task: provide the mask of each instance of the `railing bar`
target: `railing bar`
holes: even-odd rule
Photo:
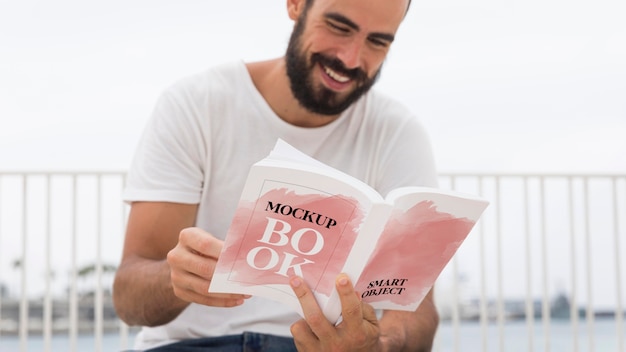
[[[1,223],[2,225],[2,218],[3,210],[2,203],[3,205],[1,194],[2,196],[3,184],[3,178],[1,174],[0,176],[0,248],[2,248],[2,239],[3,233]],[[3,321],[2,316],[2,309],[3,297],[2,292],[0,292],[0,318],[0,322]],[[2,266],[0,266],[0,278],[1,276],[2,278],[3,274]],[[0,330],[0,344],[2,340],[2,330]],[[0,286],[0,291],[3,289]]]
[[[480,251],[480,256],[479,260],[480,264],[480,288],[481,292],[480,303],[480,319],[482,343],[483,352],[487,352],[488,348],[488,338],[487,326],[488,322],[487,303],[486,296],[487,298],[486,279],[486,263],[485,236],[484,221],[480,221],[479,227]],[[484,181],[483,177],[478,177],[478,191],[479,195],[482,195],[484,191],[483,182]]]
[[[51,266],[51,217],[51,188],[50,175],[47,175],[45,179],[46,195],[46,214],[44,222],[45,226],[45,269],[44,273],[45,277],[44,312],[44,324],[43,328],[44,338],[44,347],[45,351],[51,351],[52,327],[52,313],[51,290],[51,277],[52,273]]]
[[[590,226],[589,197],[588,183],[589,179],[585,177],[583,182],[584,212],[585,224],[584,229],[585,233],[586,265],[587,287],[587,305],[586,314],[588,334],[589,352],[595,352],[594,329],[593,297],[592,284],[593,284],[592,277],[592,270],[591,259],[592,261],[591,245]]]
[[[587,177],[599,179],[599,178],[603,178],[624,177],[623,173],[613,173],[609,172],[603,173],[552,173],[518,173],[498,172],[494,173],[476,172],[458,172],[451,171],[447,172],[442,172],[438,175],[449,177],[453,176],[458,177],[489,177],[512,178],[521,177],[555,179],[561,179],[574,176],[581,177]]]
[[[120,345],[122,351],[128,350],[129,342],[129,326],[124,322],[120,320]],[[122,201],[121,208],[121,229],[120,233],[124,236],[125,232],[125,226],[127,222],[127,215],[125,205]],[[125,187],[126,183],[126,175],[124,174],[121,176],[122,180],[122,192]]]
[[[72,216],[71,241],[71,269],[70,302],[69,310],[70,318],[69,332],[70,346],[70,351],[77,352],[78,322],[78,306],[77,283],[77,246],[78,200],[78,190],[77,175],[72,175],[72,187],[73,191],[72,202]]]
[[[96,346],[95,351],[100,352],[102,351],[103,330],[103,304],[102,281],[102,269],[101,238],[102,216],[102,176],[97,176],[97,190],[96,213],[96,286],[94,314],[95,318],[95,340]]]
[[[0,171],[0,176],[20,176],[24,175],[37,176],[100,176],[98,175],[107,176],[114,176],[122,174],[127,171],[114,171],[116,170],[108,171],[55,171],[29,170],[18,170],[16,171]]]
[[[22,206],[22,251],[19,265],[21,270],[21,288],[20,311],[19,333],[20,339],[20,350],[24,352],[27,351],[28,343],[29,309],[28,295],[27,288],[27,271],[28,259],[27,255],[28,241],[27,234],[28,230],[27,211],[28,185],[28,179],[26,175],[22,175],[22,197],[23,201]]]
[[[505,351],[504,316],[503,280],[502,263],[502,233],[501,208],[502,202],[500,188],[501,176],[495,176],[495,198],[497,202],[495,210],[496,212],[496,249],[496,261],[497,283],[497,317],[499,336],[499,351]]]
[[[616,292],[616,313],[615,317],[616,321],[617,336],[618,342],[618,351],[626,351],[624,337],[623,313],[624,315],[622,300],[622,286],[621,263],[620,256],[621,252],[620,231],[619,211],[617,178],[615,176],[612,180],[612,197],[613,203],[614,235],[615,260]]]
[[[582,173],[578,174],[558,173],[518,173],[498,172],[494,173],[476,172],[469,173],[467,172],[458,172],[451,171],[447,172],[440,172],[438,176],[445,177],[492,177],[509,178],[513,177],[544,178],[567,178],[572,176],[598,178],[606,178],[623,177],[623,173]],[[62,175],[67,176],[96,176],[100,175],[105,176],[114,176],[126,173],[126,170],[119,170],[91,171],[87,170],[69,171],[60,171],[26,170],[0,171],[0,175],[5,176],[19,176],[24,175],[39,176],[43,176],[47,175],[56,176]]]
[[[452,301],[452,321],[453,331],[454,345],[453,350],[458,352],[460,348],[459,342],[460,330],[459,294],[458,279],[459,279],[458,266],[458,262],[455,255],[452,259],[452,263],[453,279],[452,284],[453,288]],[[455,178],[450,176],[450,186],[453,190],[455,187]]]
[[[542,304],[542,317],[544,333],[544,352],[550,352],[550,302],[548,280],[548,265],[546,223],[545,194],[545,178],[540,177],[539,182],[540,202],[539,206],[540,212],[540,218],[541,252],[543,273],[542,278],[543,293]]]
[[[571,279],[570,308],[570,315],[572,330],[572,334],[573,352],[579,352],[579,325],[578,308],[577,285],[577,261],[576,230],[574,204],[574,194],[573,181],[572,177],[568,177],[568,190],[570,230],[570,275]]]
[[[526,318],[528,345],[528,352],[534,352],[534,305],[532,279],[532,251],[530,229],[530,214],[528,178],[523,176],[523,197],[525,206],[524,209],[524,226],[526,253]]]

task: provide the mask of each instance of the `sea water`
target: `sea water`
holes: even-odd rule
[[[131,349],[135,335],[135,332],[130,334],[124,338],[118,333],[105,333],[102,337],[102,343],[98,346],[94,334],[81,334],[77,336],[75,347],[75,352],[85,352],[100,351],[104,352],[115,351],[126,351]],[[14,335],[7,336],[5,335],[0,335],[0,352],[26,352],[35,351],[39,352],[46,351],[47,346],[42,335],[29,335],[27,342],[26,350],[21,350],[22,346],[19,337]],[[70,339],[67,334],[54,334],[51,339],[50,344],[50,351],[57,352],[65,352],[72,351]]]
[[[546,329],[541,320],[535,320],[530,327],[524,320],[505,322],[501,327],[495,323],[488,323],[484,329],[479,322],[464,322],[456,328],[449,322],[442,322],[438,330],[434,352],[466,351],[471,352],[478,351],[511,352],[571,352],[575,351],[612,352],[626,352],[626,350],[619,351],[619,337],[626,336],[625,324],[622,324],[622,331],[618,332],[617,322],[613,319],[596,319],[590,327],[585,320],[579,321],[576,330],[570,320],[552,320]],[[458,340],[454,338],[458,335]]]
[[[616,320],[610,319],[600,319],[593,322],[593,337],[590,338],[589,327],[585,321],[579,321],[578,332],[574,332],[571,322],[566,320],[551,322],[548,329],[549,343],[546,343],[546,335],[542,321],[538,320],[533,322],[532,335],[525,321],[506,322],[501,329],[497,324],[489,323],[486,327],[485,339],[482,338],[483,327],[477,322],[463,322],[457,329],[449,322],[442,322],[438,330],[434,352],[475,352],[484,351],[505,352],[573,352],[577,343],[578,351],[611,352],[626,352],[618,350],[619,342]],[[76,351],[81,352],[101,351],[106,352],[130,350],[135,334],[131,333],[125,340],[117,333],[108,333],[103,335],[101,349],[97,347],[94,335],[79,335],[76,344]],[[0,335],[0,352],[20,352],[20,340],[18,336],[10,336]],[[70,338],[64,334],[57,334],[52,337],[51,344],[51,351],[65,352],[70,351]],[[40,352],[45,350],[45,345],[43,337],[39,336],[29,336],[26,351]],[[501,351],[500,330],[503,334],[504,347]],[[623,330],[620,336],[626,336],[626,330]],[[454,340],[457,335],[458,341]]]

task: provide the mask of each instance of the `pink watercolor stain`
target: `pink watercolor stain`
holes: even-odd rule
[[[289,269],[286,276],[277,273],[287,256],[295,256],[290,263],[300,263],[305,259],[314,263],[301,265],[304,280],[312,288],[328,297],[334,288],[334,280],[341,270],[357,236],[357,231],[363,219],[363,213],[358,207],[356,200],[337,195],[310,194],[300,195],[286,188],[271,189],[259,197],[256,202],[240,202],[230,227],[220,259],[232,265],[218,269],[222,273],[229,273],[229,280],[245,285],[278,284],[288,285],[289,278],[295,274],[293,269]],[[290,239],[286,245],[273,245],[278,242],[279,235],[274,235],[272,244],[259,242],[265,232],[269,222],[268,217],[288,223],[291,227],[291,231],[284,234]],[[293,209],[303,209],[296,214],[301,217],[305,210],[321,215],[320,225],[288,215],[284,215],[267,209],[269,201],[274,205],[287,205]],[[301,253],[296,250],[291,242],[296,232],[304,227],[318,231],[322,236],[324,244],[320,251],[313,250],[320,239],[310,230],[301,236],[297,246]],[[255,248],[254,267],[249,265],[246,258]],[[327,228],[326,216],[336,221],[336,225]],[[280,230],[283,226],[277,225],[275,229]],[[279,261],[272,266],[272,259]],[[258,246],[267,248],[258,250]],[[310,252],[316,252],[309,255],[304,255]]]
[[[384,234],[378,242],[377,246],[355,288],[361,294],[374,289],[379,292],[395,279],[407,281],[395,281],[396,283],[403,282],[404,290],[400,291],[398,284],[392,292],[401,292],[401,294],[364,295],[363,301],[370,303],[380,301],[390,301],[396,304],[405,306],[417,301],[421,301],[428,292],[443,269],[462,243],[474,225],[474,221],[466,218],[456,218],[450,214],[438,211],[432,201],[422,201],[405,212],[395,210],[391,219],[385,228]]]

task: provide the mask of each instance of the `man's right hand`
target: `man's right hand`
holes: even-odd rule
[[[209,233],[201,229],[192,227],[184,229],[180,232],[178,244],[167,254],[167,261],[170,267],[170,274],[174,292],[177,297],[186,301],[210,306],[223,307],[233,307],[243,304],[245,299],[251,296],[236,294],[209,293],[208,289],[214,273],[216,264],[224,242],[216,238]]]
[[[157,326],[165,324],[176,318],[191,302],[220,307],[230,307],[242,304],[246,296],[231,294],[209,294],[208,289],[223,242],[207,232],[194,227],[198,205],[163,202],[136,202],[132,204],[128,219],[123,254],[114,282],[113,299],[118,316],[129,325]]]

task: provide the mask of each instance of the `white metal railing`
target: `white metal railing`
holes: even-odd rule
[[[472,236],[447,268],[455,279],[459,276],[460,260],[465,267],[469,261],[475,260],[479,277],[476,284],[479,301],[480,347],[462,350],[461,318],[458,280],[454,280],[454,302],[451,315],[453,345],[446,350],[459,351],[463,350],[528,351],[600,351],[625,351],[623,268],[621,257],[625,252],[623,238],[626,219],[626,175],[474,175],[451,174],[442,176],[442,186],[480,194],[493,202]],[[508,323],[511,319],[505,304],[512,291],[505,289],[516,281],[522,282],[516,285],[524,296],[522,313],[526,327],[526,337],[521,341],[524,346],[514,346],[507,331]],[[561,291],[567,294],[569,301],[567,326],[571,327],[565,336],[557,336],[551,332],[554,321],[559,319],[552,300]],[[603,332],[601,341],[596,341],[595,315],[613,314],[614,332],[608,336]],[[492,321],[497,329],[497,342],[489,338],[488,328]],[[568,283],[560,288],[550,287],[555,276]],[[488,312],[488,299],[495,296],[495,312]],[[581,318],[586,324],[586,329],[579,328]],[[536,296],[540,296],[540,305],[535,304]],[[441,338],[437,346],[441,348]]]
[[[551,331],[563,310],[557,312],[553,303],[556,294],[565,293],[569,300],[566,338],[568,351],[595,351],[597,345],[607,343],[606,332],[597,341],[596,313],[612,314],[611,350],[626,351],[624,336],[624,281],[622,257],[625,251],[626,193],[626,175],[443,174],[440,186],[481,195],[491,201],[491,205],[440,278],[435,291],[443,322],[436,341],[435,351],[562,351],[563,337]],[[79,351],[86,335],[95,351],[128,349],[134,331],[113,316],[110,293],[113,271],[120,255],[127,210],[120,197],[125,180],[124,172],[0,172],[0,351],[13,342],[21,352],[29,350],[29,344],[42,344],[37,350],[53,351],[61,335],[66,343],[62,350]],[[524,334],[522,345],[511,346],[512,334]],[[513,310],[509,306],[513,298],[518,304]],[[512,321],[522,325],[511,331]]]
[[[91,333],[95,351],[103,351],[103,333],[116,327],[120,334],[119,345],[114,348],[125,349],[128,344],[128,326],[116,320],[106,319],[103,315],[105,307],[111,312],[110,286],[112,274],[108,273],[109,282],[105,284],[105,269],[117,264],[126,216],[126,209],[120,198],[125,176],[122,172],[6,172],[0,174],[0,282],[10,292],[0,299],[0,307],[9,308],[16,303],[11,294],[11,283],[6,283],[10,273],[6,272],[7,264],[11,264],[19,273],[19,318],[15,327],[12,323],[15,319],[0,310],[0,323],[4,323],[4,329],[0,329],[0,348],[9,335],[17,333],[19,337],[19,351],[28,351],[29,337],[43,336],[42,350],[52,351],[53,333],[66,328],[70,351],[79,351],[79,336],[83,333]],[[57,302],[67,296],[67,314],[53,322],[53,301],[56,296]],[[64,287],[52,287],[58,268],[53,267],[53,261],[62,266],[68,277]],[[32,317],[33,304],[42,305],[42,317]],[[102,240],[106,231],[108,246],[104,246]],[[81,272],[92,277],[79,278]],[[81,282],[84,287],[80,288],[81,280],[90,279],[88,283]],[[53,253],[58,257],[56,261],[52,260]],[[106,305],[104,293],[108,293]]]

